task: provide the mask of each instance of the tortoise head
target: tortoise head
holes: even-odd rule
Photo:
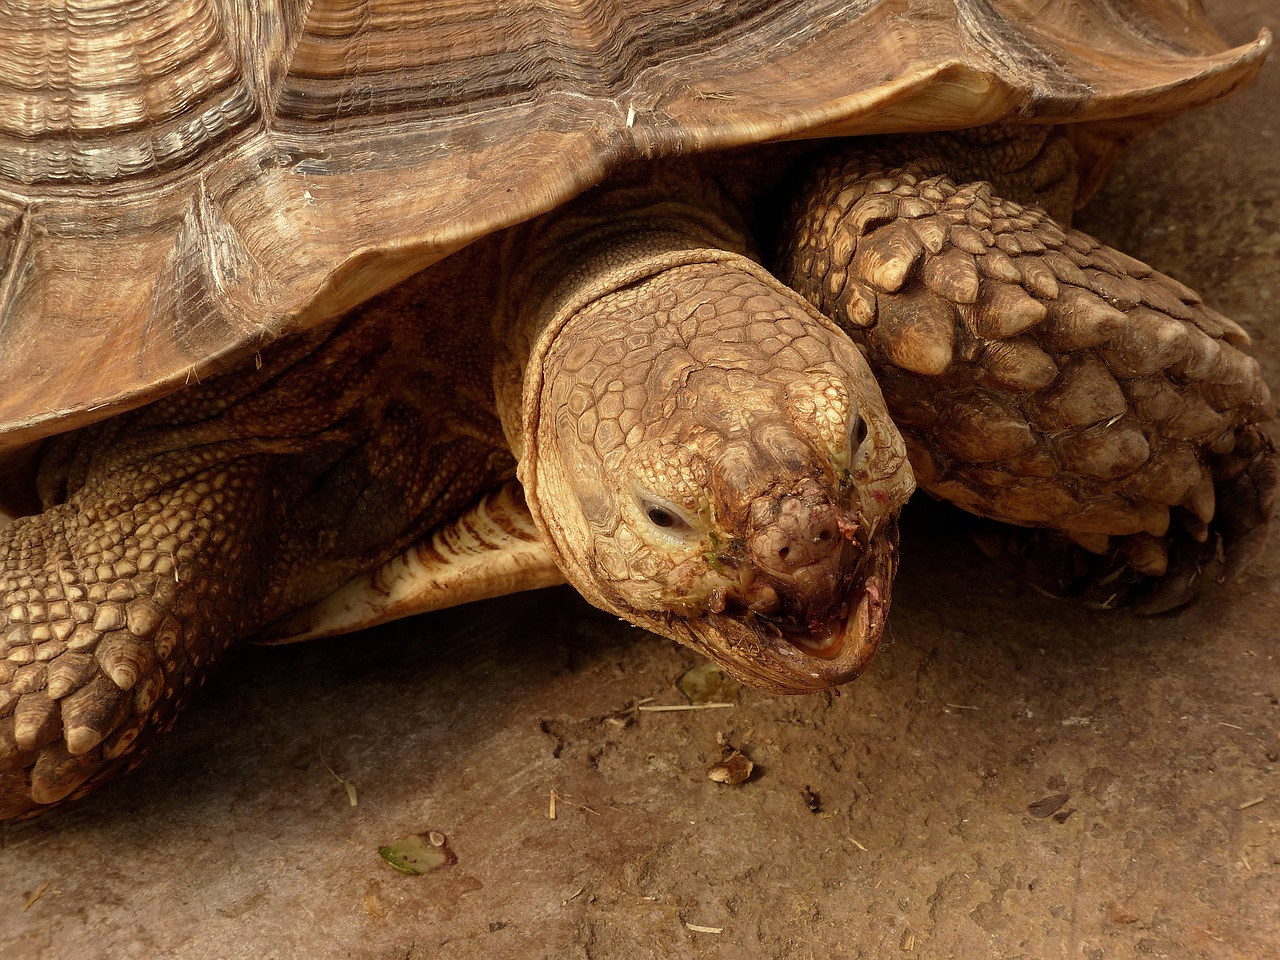
[[[914,487],[903,444],[864,359],[845,335],[752,263],[682,265],[617,290],[580,309],[561,327],[545,352],[522,472],[532,509],[568,579],[595,605],[701,651],[743,681],[779,692],[798,693],[824,688],[856,677],[874,652],[884,629],[896,559],[898,511]]]

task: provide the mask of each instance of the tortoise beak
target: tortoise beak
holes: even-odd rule
[[[745,589],[727,595],[723,609],[671,625],[681,641],[700,650],[742,682],[780,694],[810,693],[843,684],[857,677],[866,667],[879,646],[887,620],[898,553],[897,519],[893,516],[884,519],[878,529],[861,543],[845,543],[841,550],[844,572],[828,602],[821,606],[799,603],[759,574],[748,579]]]

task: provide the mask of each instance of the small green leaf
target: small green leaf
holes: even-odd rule
[[[677,679],[676,687],[690,704],[703,704],[736,700],[739,684],[725,675],[714,663],[707,662],[686,672]]]
[[[449,848],[445,836],[437,831],[432,831],[426,834],[413,835],[399,839],[377,849],[380,855],[392,868],[409,875],[418,875],[456,863],[456,857]]]

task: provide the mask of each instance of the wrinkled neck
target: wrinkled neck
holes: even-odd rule
[[[730,260],[757,261],[743,221],[713,181],[701,176],[673,175],[670,166],[660,166],[595,194],[509,235],[503,257],[503,289],[494,320],[496,402],[506,436],[518,459],[524,461],[530,424],[536,422],[541,359],[571,318],[596,300],[680,265]]]

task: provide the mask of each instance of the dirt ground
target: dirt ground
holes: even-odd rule
[[[1092,611],[1029,593],[926,510],[911,510],[889,642],[865,677],[838,694],[779,700],[734,687],[730,707],[660,713],[644,706],[684,703],[673,682],[700,661],[693,654],[593,611],[566,589],[520,596],[298,648],[241,650],[141,771],[83,802],[0,835],[0,957],[19,958],[577,958],[609,960],[652,958],[1267,958],[1280,952],[1280,537],[1245,581],[1215,590],[1182,615],[1148,620]],[[1251,330],[1272,383],[1280,386],[1280,63],[1272,59],[1258,88],[1172,124],[1135,147],[1081,224],[1189,283]],[[378,856],[382,844],[434,829],[457,861],[420,876],[399,875]],[[1214,4],[1221,28],[1237,43],[1280,21],[1276,0]],[[749,782],[733,787],[707,779],[722,733],[757,764]]]

